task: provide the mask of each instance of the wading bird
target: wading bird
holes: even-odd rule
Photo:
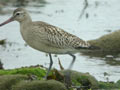
[[[0,26],[4,26],[3,25],[13,21],[18,21],[20,24],[20,31],[23,38],[29,46],[30,46],[35,49],[49,54],[50,60],[50,64],[47,72],[45,77],[46,79],[51,69],[53,62],[51,54],[69,54],[73,59],[71,63],[70,64],[68,69],[71,69],[75,60],[76,57],[75,57],[74,53],[80,52],[80,50],[87,49],[91,48],[90,44],[88,42],[84,41],[78,37],[67,32],[60,28],[49,24],[45,22],[39,21],[32,21],[32,20],[29,14],[26,9],[20,8],[16,8],[18,9],[14,10],[12,17],[6,21],[0,24]]]

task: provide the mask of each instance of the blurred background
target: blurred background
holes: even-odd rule
[[[85,40],[90,40],[98,38],[103,35],[113,32],[120,29],[120,0],[0,0],[0,23],[1,23],[7,19],[12,15],[13,10],[19,7],[22,7],[28,10],[34,22],[35,21],[43,21],[48,23],[59,27],[62,28],[68,32],[73,34]],[[1,27],[0,28],[0,39],[1,43],[0,48],[0,59],[3,64],[4,69],[10,69],[33,65],[37,65],[39,64],[48,67],[49,63],[49,57],[44,53],[33,49],[26,44],[23,40],[20,34],[19,27],[19,23],[17,22],[13,22]],[[87,72],[94,76],[99,80],[106,81],[116,81],[120,79],[120,59],[119,57],[115,57],[111,55],[107,55],[104,57],[96,57],[86,56],[78,54],[76,54],[77,58],[75,63],[73,69],[74,70],[82,72]],[[59,69],[58,58],[59,57],[64,68],[68,67],[72,59],[70,56],[66,55],[59,55],[57,56],[53,55],[54,57],[54,63],[53,67]]]

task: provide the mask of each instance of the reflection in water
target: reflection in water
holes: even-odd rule
[[[89,2],[89,6],[86,10],[86,12],[78,22],[78,19],[81,11],[84,5],[83,2],[85,0],[68,0],[70,1],[64,0],[48,0],[46,1],[50,4],[45,4],[45,7],[31,7],[31,5],[33,5],[37,6],[38,5],[32,4],[29,3],[30,6],[29,6],[25,8],[29,10],[32,17],[34,21],[36,21],[41,20],[62,28],[66,30],[66,31],[76,35],[81,38],[85,40],[88,40],[95,39],[105,34],[110,33],[105,31],[106,30],[111,30],[111,32],[120,28],[119,25],[120,22],[119,17],[120,13],[119,11],[120,7],[118,2],[120,2],[119,0],[116,1],[114,0],[109,1],[103,0],[100,2],[95,3],[95,1],[93,1]],[[3,63],[4,63],[4,67],[7,69],[16,68],[23,66],[35,65],[40,64],[45,66],[48,67],[49,59],[44,53],[38,51],[33,49],[26,45],[22,38],[20,34],[19,28],[19,24],[15,22],[14,22],[0,28],[0,40],[5,39],[7,39],[6,44],[7,45],[1,46],[0,47],[0,58]],[[82,72],[88,72],[93,75],[99,80],[105,80],[104,75],[105,72],[109,74],[109,78],[110,82],[111,80],[115,81],[119,79],[120,71],[120,67],[119,65],[115,65],[113,66],[107,63],[109,60],[105,61],[106,57],[98,57],[96,58],[92,56],[87,56],[76,54],[77,58],[77,59],[74,65],[73,69]],[[72,58],[66,55],[58,55],[58,57],[54,57],[54,67],[58,69],[59,69],[58,58],[59,57],[64,68],[68,68],[69,63],[70,63]],[[0,22],[5,21],[11,15],[2,15],[4,16],[0,16]],[[85,15],[87,14],[87,12],[89,16],[90,17],[86,19]],[[115,59],[119,62],[119,58]],[[97,9],[96,7],[97,4]]]

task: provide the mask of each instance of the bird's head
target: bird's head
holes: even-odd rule
[[[22,22],[28,20],[26,19],[30,19],[31,21],[31,19],[28,13],[25,9],[21,8],[16,8],[18,9],[14,10],[12,17],[11,17],[7,20],[4,22],[0,24],[0,26],[2,26],[10,22],[15,21]]]

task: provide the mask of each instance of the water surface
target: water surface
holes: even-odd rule
[[[81,12],[84,5],[84,3],[83,5],[84,0],[47,0],[48,4],[43,5],[43,7],[38,7],[29,6],[25,9],[29,10],[31,16],[34,21],[40,20],[43,21],[47,22],[51,24],[62,28],[68,32],[73,34],[85,40],[88,40],[95,39],[105,34],[116,31],[120,28],[120,4],[119,6],[120,0],[91,0],[92,1],[88,0],[89,1],[89,5],[85,12],[85,13],[81,19],[79,19],[79,16]],[[17,22],[12,22],[0,28],[0,39],[6,39],[8,43],[4,46],[0,46],[0,58],[4,64],[4,68],[7,69],[18,68],[23,66],[27,66],[40,64],[45,66],[48,67],[49,63],[49,57],[46,57],[46,54],[33,49],[26,45],[22,38],[20,34],[19,27],[19,23]],[[99,80],[103,80],[104,81],[106,80],[103,74],[106,72],[109,74],[109,79],[110,81],[114,81],[119,80],[120,72],[120,67],[119,65],[115,66],[117,65],[111,66],[113,65],[107,64],[104,60],[104,58],[98,58],[86,56],[81,56],[83,55],[76,54],[77,58],[75,63],[73,69],[82,72],[88,72],[94,76]],[[54,57],[54,63],[53,67],[59,69],[58,58],[59,57],[64,68],[68,67],[70,63],[72,58],[68,55],[59,55],[58,57]],[[4,21],[9,18],[12,14],[8,14],[4,15],[0,15],[0,22]],[[15,7],[6,7],[7,10],[8,8],[14,11]],[[88,18],[86,18],[86,14],[88,14]]]

